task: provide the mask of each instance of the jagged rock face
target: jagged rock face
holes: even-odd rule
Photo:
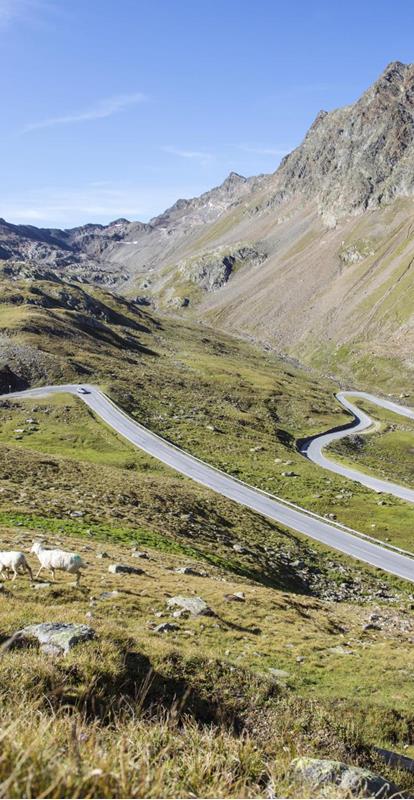
[[[247,263],[251,265],[262,263],[267,255],[254,246],[241,245],[237,247],[222,247],[214,251],[210,251],[200,256],[180,262],[177,266],[182,275],[206,291],[214,291],[225,285],[237,267]]]
[[[161,227],[169,227],[175,224],[184,217],[193,224],[211,221],[216,218],[231,205],[238,202],[242,197],[250,193],[260,182],[260,178],[246,178],[232,171],[222,184],[204,193],[200,197],[189,199],[179,199],[174,205],[159,216],[152,219],[149,224],[154,228]]]
[[[323,213],[343,214],[372,208],[395,197],[414,194],[414,65],[406,65],[396,62],[390,64],[373,86],[369,88],[355,104],[329,112],[320,112],[301,145],[285,158],[276,174],[277,185],[290,195],[300,191],[309,198],[316,198]]]

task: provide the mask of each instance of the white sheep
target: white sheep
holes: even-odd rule
[[[56,570],[61,570],[72,574],[76,574],[76,585],[79,585],[81,575],[80,571],[85,565],[80,557],[77,553],[67,552],[60,549],[48,549],[44,547],[43,543],[39,542],[34,542],[30,551],[36,554],[41,566],[35,577],[37,578],[43,569],[50,569],[54,580]]]
[[[0,551],[0,575],[2,575],[5,571],[6,577],[9,577],[11,571],[13,574],[13,582],[15,580],[21,569],[29,574],[31,580],[33,580],[32,570],[26,560],[24,553],[19,551]]]

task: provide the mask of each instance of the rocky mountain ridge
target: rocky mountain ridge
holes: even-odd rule
[[[336,371],[349,362],[352,374],[363,374],[368,351],[374,352],[389,381],[400,367],[412,375],[414,344],[413,324],[414,202],[414,66],[394,61],[356,103],[335,110],[319,112],[303,141],[292,153],[285,157],[274,174],[246,178],[232,172],[222,184],[197,198],[179,201],[147,224],[120,219],[106,225],[89,225],[65,231],[41,229],[0,222],[0,258],[28,260],[56,270],[72,280],[99,283],[157,309],[189,314],[241,336],[249,336],[303,360]]]
[[[316,198],[322,213],[328,215],[360,212],[391,201],[397,197],[412,196],[414,192],[414,64],[407,65],[396,61],[388,66],[382,75],[362,96],[356,103],[330,112],[320,111],[301,145],[285,157],[275,176],[282,191],[288,191],[290,195],[300,191],[308,198]]]
[[[140,258],[134,247],[148,251],[148,238],[155,252],[159,249],[154,236],[172,236],[174,240],[190,234],[198,225],[209,225],[222,215],[240,206],[249,215],[266,212],[298,195],[317,202],[319,212],[330,225],[348,213],[360,213],[391,201],[398,197],[414,196],[414,66],[393,61],[384,71],[377,81],[353,104],[329,112],[320,111],[301,144],[283,159],[275,174],[246,178],[232,171],[221,185],[193,199],[180,199],[171,207],[147,223],[117,219],[107,225],[90,224],[67,230],[38,228],[28,225],[14,225],[0,219],[0,257],[55,262],[58,267],[89,260],[91,268],[108,260],[114,272],[124,262],[127,272],[140,267]]]

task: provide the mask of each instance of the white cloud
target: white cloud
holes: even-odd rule
[[[165,146],[160,148],[165,152],[171,155],[181,158],[189,160],[198,161],[202,166],[206,166],[214,160],[214,156],[211,152],[192,150],[183,149],[172,146]]]
[[[50,127],[57,125],[63,125],[105,118],[109,117],[121,111],[127,107],[143,102],[147,99],[143,93],[138,92],[131,94],[122,94],[102,100],[89,108],[82,111],[43,120],[37,122],[29,123],[24,127],[23,132],[27,132]]]

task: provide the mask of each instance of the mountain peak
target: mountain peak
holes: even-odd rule
[[[391,101],[405,102],[407,92],[412,95],[414,88],[414,64],[405,64],[398,61],[394,61],[389,64],[374,83],[363,95],[361,99],[380,96],[387,98]]]
[[[232,170],[222,184],[223,186],[227,184],[245,183],[247,179],[247,178]]]
[[[328,112],[320,111],[300,146],[284,159],[275,175],[278,190],[284,196],[300,192],[307,197],[316,199],[322,213],[328,212],[335,218],[348,213],[355,213],[391,200],[398,196],[414,195],[414,65],[395,61],[390,63],[379,77],[356,103]]]
[[[389,63],[383,72],[378,80],[399,81],[403,79],[407,71],[414,66],[412,65],[403,63],[397,60]]]

